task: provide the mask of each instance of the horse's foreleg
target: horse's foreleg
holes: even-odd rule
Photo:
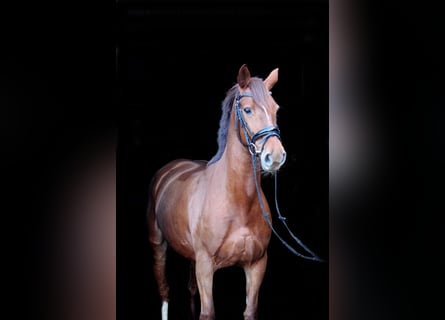
[[[199,320],[211,320],[215,319],[215,314],[214,309],[212,287],[213,289],[213,281],[214,269],[212,261],[205,253],[196,256],[196,278],[200,296],[201,308],[200,316]]]
[[[188,287],[190,294],[190,305],[191,319],[194,320],[196,315],[195,308],[195,298],[197,290],[196,274],[195,267],[195,262],[191,260],[190,267],[190,271]]]
[[[244,320],[256,320],[257,316],[258,296],[260,287],[263,279],[266,268],[267,262],[267,254],[265,254],[264,257],[252,264],[244,266],[244,269],[246,277],[246,307],[244,313]]]

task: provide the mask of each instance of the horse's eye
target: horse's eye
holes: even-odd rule
[[[252,112],[251,108],[250,107],[246,107],[243,109],[246,114],[250,115]]]

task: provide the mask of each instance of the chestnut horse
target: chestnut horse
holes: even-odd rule
[[[179,159],[167,164],[156,173],[151,183],[148,210],[149,239],[154,255],[154,272],[162,302],[162,320],[168,320],[168,295],[169,289],[165,273],[167,246],[171,246],[177,253],[191,260],[191,269],[189,287],[191,298],[191,309],[194,316],[194,296],[199,289],[201,308],[199,320],[215,318],[212,290],[214,272],[218,269],[238,264],[244,269],[246,280],[246,305],[244,313],[245,320],[257,319],[257,309],[259,289],[265,272],[267,261],[267,249],[271,235],[271,228],[263,217],[263,212],[269,212],[268,204],[260,185],[260,171],[274,173],[282,166],[286,158],[286,153],[281,143],[276,121],[276,114],[279,107],[272,97],[270,91],[278,79],[278,69],[273,70],[265,80],[251,76],[247,66],[243,65],[239,70],[236,83],[228,92],[222,106],[223,112],[218,133],[219,152],[208,162]],[[251,158],[253,154],[260,160],[252,163]],[[258,166],[253,170],[252,165]]]

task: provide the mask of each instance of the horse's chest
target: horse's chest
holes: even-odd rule
[[[257,260],[263,256],[267,247],[267,242],[263,239],[254,234],[248,228],[241,228],[231,234],[221,245],[214,256],[215,263],[218,267],[222,267],[230,265],[248,263]]]

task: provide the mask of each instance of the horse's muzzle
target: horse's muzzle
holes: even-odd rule
[[[276,151],[274,152],[269,152],[265,150],[261,153],[261,166],[264,171],[270,172],[274,172],[276,171],[285,163],[286,159],[286,153],[283,149],[281,152]]]

